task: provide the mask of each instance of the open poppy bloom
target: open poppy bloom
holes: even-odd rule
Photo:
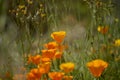
[[[64,73],[62,72],[51,72],[47,74],[49,75],[48,76],[53,80],[62,80],[62,79],[64,75]]]
[[[42,74],[48,73],[49,72],[51,63],[50,62],[46,62],[38,65],[38,69],[40,70]]]
[[[49,44],[45,44],[45,47],[48,49],[54,49],[58,48],[58,44],[54,41],[52,42],[47,43]]]
[[[120,46],[120,39],[116,39],[118,40],[115,40],[115,46]]]
[[[97,31],[103,34],[106,34],[108,31],[108,26],[98,26],[97,30],[99,30]]]
[[[35,80],[36,78],[36,76],[32,73],[31,72],[27,74],[27,80]]]
[[[56,52],[54,57],[58,59],[60,59],[61,58],[63,53],[61,52]]]
[[[108,63],[102,60],[98,59],[97,59],[95,60],[94,60],[90,62],[87,63],[87,67],[88,67],[93,76],[98,77],[100,77],[105,68],[109,67],[108,66]]]
[[[42,74],[40,70],[36,68],[32,69],[27,75],[27,80],[39,80],[41,78]]]
[[[28,61],[28,63],[32,63],[36,64],[36,65],[40,63],[41,57],[41,55],[37,55],[33,56],[29,56]]]
[[[42,57],[47,58],[53,59],[55,55],[56,51],[56,49],[51,49],[47,50],[42,50]]]
[[[41,60],[42,63],[51,62],[51,59],[50,58],[42,57]]]
[[[74,63],[70,62],[66,63],[62,63],[60,66],[60,69],[67,73],[72,71],[74,68],[75,67]]]
[[[51,36],[56,42],[61,43],[65,37],[66,36],[66,32],[64,31],[61,31],[57,32],[53,32],[51,35]]]

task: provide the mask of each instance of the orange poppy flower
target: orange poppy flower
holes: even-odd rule
[[[28,61],[28,63],[32,63],[31,62],[37,65],[38,64],[40,63],[41,57],[40,55],[36,55],[34,56],[29,56]]]
[[[64,31],[61,31],[57,32],[53,32],[51,35],[51,36],[56,42],[61,43],[65,37],[66,36],[66,32]]]
[[[35,80],[36,78],[34,74],[30,72],[30,73],[27,74],[27,80]]]
[[[45,47],[48,49],[55,49],[59,46],[58,45],[55,41],[51,42],[47,43],[49,44],[45,44]]]
[[[38,65],[38,69],[40,70],[42,74],[48,73],[50,71],[50,67],[51,63],[50,62],[46,62]]]
[[[60,69],[67,73],[72,71],[73,70],[75,66],[74,63],[70,62],[66,62],[68,63],[63,63],[60,65]]]
[[[49,75],[48,76],[53,80],[62,80],[62,79],[64,75],[64,73],[62,72],[51,72],[47,74]]]
[[[62,56],[62,52],[56,52],[54,57],[58,59],[60,59]]]
[[[50,62],[52,60],[50,58],[42,57],[41,59],[42,63]]]
[[[42,50],[42,57],[53,59],[56,52],[56,49],[51,49],[47,50]]]
[[[63,79],[66,80],[73,80],[73,76],[64,76]]]
[[[31,70],[27,75],[27,80],[39,80],[41,78],[42,74],[41,71],[37,68],[33,68],[35,69],[31,69]]]
[[[30,72],[34,74],[37,79],[40,79],[42,75],[42,72],[37,68],[35,68],[30,71]]]
[[[98,26],[98,30],[97,28],[98,32],[99,32],[103,34],[106,34],[107,33],[109,28],[107,27],[109,26]]]
[[[108,63],[102,60],[98,59],[97,59],[95,60],[94,60],[90,62],[87,63],[87,67],[88,67],[93,76],[98,77],[100,77],[105,68],[109,67],[108,66]]]

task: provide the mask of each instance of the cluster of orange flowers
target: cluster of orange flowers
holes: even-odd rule
[[[62,31],[58,31],[60,32],[53,32],[51,35],[51,36],[55,41],[50,42],[44,45],[45,49],[41,50],[42,54],[41,55],[39,54],[33,56],[29,56],[28,61],[28,63],[32,63],[36,65],[37,65],[37,67],[30,70],[30,71],[27,75],[27,80],[40,80],[41,78],[47,80],[49,77],[52,80],[72,80],[73,78],[74,77],[70,75],[66,75],[73,71],[74,67],[75,67],[74,63],[70,62],[66,62],[59,65],[60,71],[51,71],[52,61],[57,59],[61,59],[62,57],[63,52],[65,48],[65,47],[62,43],[66,35],[66,32]],[[87,63],[87,66],[94,77],[100,77],[102,73],[105,69],[106,68],[108,67],[108,63],[100,59],[95,59],[97,60],[94,60],[90,62]],[[47,75],[47,77],[43,77],[43,75]]]
[[[62,31],[58,31],[60,32],[53,32],[51,35],[51,36],[55,41],[50,42],[44,45],[45,49],[41,50],[42,54],[41,55],[39,54],[33,56],[29,56],[28,61],[28,63],[32,63],[36,65],[37,65],[37,67],[30,70],[30,71],[27,75],[27,80],[40,80],[42,78],[46,80],[49,76],[50,79],[55,80],[63,80],[61,79],[68,80],[72,80],[73,77],[69,75],[68,77],[67,73],[72,72],[75,66],[74,63],[70,62],[64,63],[63,62],[60,66],[61,71],[57,72],[56,71],[52,72],[51,69],[52,61],[57,59],[61,59],[62,57],[63,51],[65,48],[64,44],[63,46],[62,43],[66,35],[66,32]],[[44,77],[43,75],[47,75],[48,77]]]

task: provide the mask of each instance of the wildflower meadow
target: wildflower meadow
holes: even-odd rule
[[[120,0],[0,0],[0,80],[120,80],[120,22],[120,12],[119,10],[120,6]]]

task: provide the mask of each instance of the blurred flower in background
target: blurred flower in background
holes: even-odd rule
[[[120,46],[120,39],[116,39],[115,42],[115,46]]]

